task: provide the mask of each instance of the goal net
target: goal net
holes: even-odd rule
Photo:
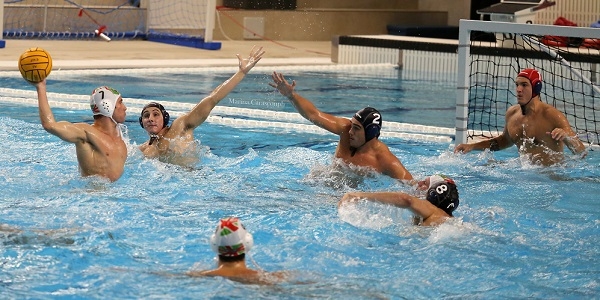
[[[207,49],[220,49],[220,43],[213,43],[212,38],[214,26],[215,0],[171,0],[167,1],[159,0],[4,0],[3,13],[4,20],[2,33],[5,38],[54,39],[86,39],[97,38],[101,32],[110,39],[142,39]]]
[[[480,138],[488,138],[500,134],[504,127],[506,110],[516,103],[516,91],[515,78],[519,71],[526,68],[536,68],[542,76],[543,84],[540,96],[543,101],[554,106],[565,114],[574,130],[584,143],[597,145],[600,137],[600,87],[597,82],[600,63],[600,29],[589,28],[482,21],[461,20],[459,34],[456,127],[456,144],[472,142]],[[481,34],[491,36],[495,42],[482,42]]]

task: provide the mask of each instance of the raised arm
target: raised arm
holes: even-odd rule
[[[262,57],[265,52],[262,47],[257,48],[253,47],[248,58],[242,59],[238,53],[237,57],[239,61],[239,69],[235,74],[212,91],[211,94],[204,98],[187,114],[178,118],[179,122],[184,122],[184,129],[194,129],[205,121],[214,107],[240,83],[245,76],[256,64]]]
[[[46,82],[44,79],[42,82],[36,83],[32,83],[36,88],[38,96],[38,105],[41,124],[46,131],[60,138],[65,141],[73,143],[86,139],[86,133],[78,126],[72,123],[65,121],[56,122],[48,102],[47,95]]]
[[[291,85],[284,77],[283,74],[279,73],[273,72],[272,76],[273,82],[268,84],[271,86],[278,89],[281,94],[289,99],[299,113],[306,119],[318,126],[337,135],[341,135],[346,129],[350,122],[348,119],[337,117],[323,112],[317,109],[312,102],[301,96],[295,92],[296,82],[292,81]]]

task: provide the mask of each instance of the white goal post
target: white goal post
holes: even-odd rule
[[[565,107],[571,110],[571,115],[567,116],[575,131],[579,134],[589,136],[588,143],[597,143],[599,130],[596,126],[596,116],[600,120],[600,97],[596,84],[600,62],[600,29],[591,28],[468,20],[460,20],[459,30],[457,92],[456,97],[455,144],[467,143],[469,138],[476,134],[479,129],[469,124],[470,113],[488,105],[484,104],[474,108],[471,102],[485,89],[494,91],[485,96],[487,101],[495,101],[490,94],[496,95],[498,89],[502,89],[511,103],[516,103],[514,95],[514,78],[519,68],[531,67],[539,70],[544,81],[543,102],[554,103],[562,97],[571,103],[556,105],[560,111]],[[547,46],[538,41],[547,36],[566,37],[593,42],[599,47],[590,47],[585,45]],[[474,33],[493,33],[497,39],[496,43],[471,40]],[[498,109],[495,122],[503,125],[505,108]],[[498,134],[491,129],[485,136]],[[576,60],[574,67],[569,63],[569,59]]]
[[[4,26],[3,21],[1,21],[0,24],[0,48],[4,48],[5,46],[5,42],[3,39]],[[0,5],[0,20],[2,20],[4,19],[4,4]]]

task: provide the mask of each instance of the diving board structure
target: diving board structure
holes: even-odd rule
[[[501,0],[501,2],[490,6],[486,8],[478,10],[476,12],[482,16],[489,15],[491,21],[518,23],[534,23],[535,16],[537,11],[554,5],[557,3],[546,0]]]

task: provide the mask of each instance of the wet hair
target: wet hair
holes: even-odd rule
[[[150,107],[154,107],[159,109],[160,110],[163,117],[163,129],[167,126],[170,119],[170,115],[169,114],[162,105],[156,102],[150,102],[144,106],[141,112],[139,119],[139,123],[142,128],[144,128],[142,118],[143,120],[143,114],[146,109]]]
[[[234,256],[230,256],[218,255],[219,260],[223,262],[232,262],[241,261],[245,259],[245,254],[241,254],[241,255]]]
[[[437,182],[431,185],[430,186],[427,192],[427,200],[434,205],[439,208],[445,211],[448,215],[452,216],[452,212],[459,206],[459,196],[457,188],[453,180],[449,178],[444,178],[444,180],[440,182]]]
[[[355,113],[354,118],[359,122],[360,122],[364,129],[365,133],[365,143],[376,137],[379,137],[382,124],[382,118],[380,113],[375,109],[371,107],[366,107]]]

